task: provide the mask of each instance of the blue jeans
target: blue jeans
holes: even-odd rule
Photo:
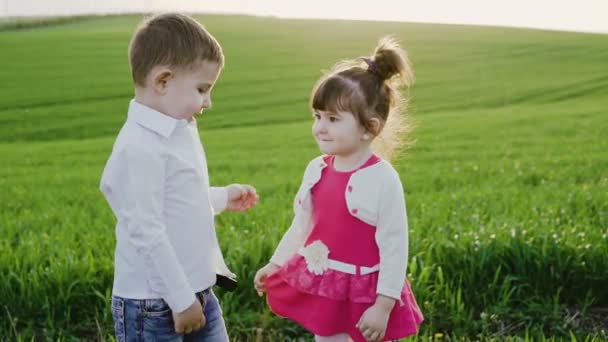
[[[195,294],[201,303],[207,320],[206,326],[201,330],[187,334],[176,333],[171,309],[163,299],[130,299],[113,296],[112,301],[112,313],[115,325],[116,338],[118,342],[178,341],[193,342],[197,341],[214,342],[228,342],[228,337],[221,309],[217,298],[210,289]]]

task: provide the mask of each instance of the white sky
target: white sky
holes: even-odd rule
[[[41,16],[83,14],[101,14],[127,12],[152,12],[165,10],[218,13],[232,13],[295,18],[328,18],[450,23],[526,27],[579,31],[608,33],[608,0],[417,0],[350,0],[204,0],[0,0],[0,16],[8,17],[21,16]]]

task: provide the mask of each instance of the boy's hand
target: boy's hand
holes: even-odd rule
[[[233,211],[245,211],[251,208],[257,204],[259,198],[254,187],[250,185],[232,184],[225,187],[228,195],[228,200],[226,210]]]
[[[206,324],[206,320],[201,303],[197,299],[189,308],[184,311],[177,313],[173,313],[175,332],[180,333],[188,334],[193,331],[197,331],[203,328]]]
[[[395,303],[395,299],[379,295],[375,303],[365,311],[360,320],[356,326],[359,329],[366,340],[374,342],[378,341],[382,341],[385,335],[388,322],[390,315]]]
[[[276,271],[279,267],[279,266],[273,263],[270,263],[258,270],[254,278],[254,286],[259,296],[263,296],[262,295],[265,291],[265,289],[264,282],[268,275],[269,275]]]

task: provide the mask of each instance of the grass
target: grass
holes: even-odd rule
[[[227,261],[242,284],[236,293],[219,293],[229,330],[236,340],[310,339],[300,327],[272,315],[250,285],[256,269],[266,262],[291,219],[290,205],[306,163],[319,153],[310,135],[309,92],[322,71],[340,59],[368,55],[379,37],[393,33],[405,44],[415,65],[417,82],[410,92],[415,145],[395,162],[405,186],[410,226],[410,260],[408,275],[426,319],[418,339],[469,340],[607,340],[608,226],[608,36],[603,35],[465,26],[279,19],[232,16],[201,16],[201,20],[224,46],[227,64],[213,95],[213,107],[199,123],[208,155],[212,183],[249,182],[257,186],[263,201],[247,215],[223,214],[218,218],[218,230]],[[110,310],[115,221],[97,188],[100,175],[132,94],[126,50],[139,16],[120,16],[56,22],[50,25],[3,29],[0,33],[0,80],[0,239],[0,340],[43,340],[110,339],[112,325]]]

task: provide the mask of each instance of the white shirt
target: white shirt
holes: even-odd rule
[[[164,298],[174,311],[180,312],[188,308],[195,300],[195,293],[215,285],[216,273],[234,276],[226,266],[218,243],[214,226],[214,213],[222,212],[227,202],[226,188],[210,188],[206,159],[195,120],[177,120],[132,100],[128,112],[128,117],[117,138],[102,175],[100,187],[117,219],[116,232],[115,268],[113,294],[121,297],[137,299]]]
[[[405,281],[408,255],[408,226],[404,194],[402,185],[398,174],[387,161],[383,160],[377,163],[354,172],[349,179],[345,192],[345,199],[350,214],[368,224],[376,227],[375,239],[380,252],[379,275],[376,293],[400,300]],[[282,265],[297,253],[304,244],[312,229],[312,209],[311,188],[320,180],[322,171],[327,165],[321,156],[310,162],[305,171],[302,184],[299,189],[294,202],[294,209],[295,215],[292,223],[280,242],[271,260],[275,264]]]

